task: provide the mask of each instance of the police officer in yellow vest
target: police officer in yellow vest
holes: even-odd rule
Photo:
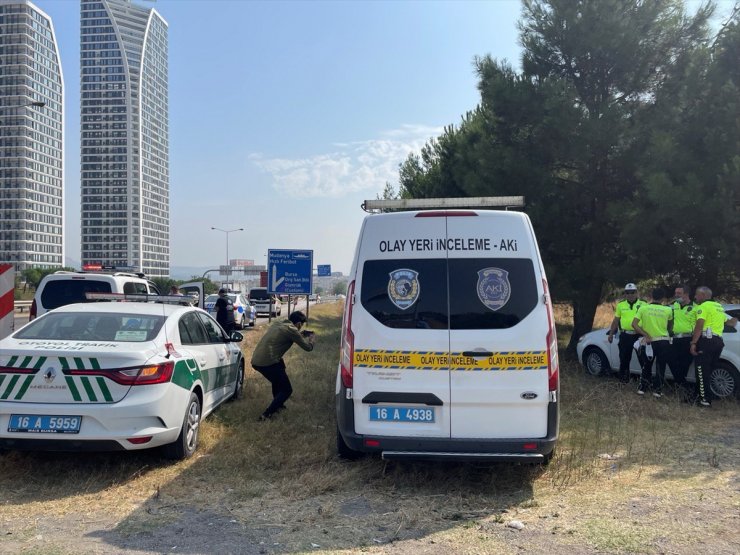
[[[670,361],[669,365],[675,384],[681,388],[685,387],[687,374],[693,358],[690,351],[690,344],[696,321],[696,304],[690,301],[688,285],[680,285],[675,288],[675,301],[672,306],[674,319]]]
[[[652,383],[654,396],[658,398],[662,397],[662,387],[664,380],[665,370],[670,354],[670,337],[673,325],[673,312],[672,308],[663,304],[665,297],[665,291],[659,287],[652,290],[652,302],[639,307],[632,324],[634,329],[643,337],[640,349],[642,371],[638,394],[643,395],[651,385],[653,360],[656,360],[656,373]]]
[[[646,303],[642,300],[638,299],[638,291],[635,283],[627,283],[624,290],[626,299],[618,302],[615,311],[615,315],[610,327],[608,334],[608,339],[609,343],[613,343],[613,338],[618,328],[620,331],[618,345],[620,364],[619,374],[620,380],[624,383],[628,383],[630,374],[629,370],[633,349],[633,345],[638,338],[637,333],[632,327],[632,323],[640,306]]]
[[[712,290],[705,286],[696,288],[695,301],[697,305],[696,312],[696,322],[691,341],[690,351],[695,359],[697,397],[700,405],[706,407],[711,406],[709,391],[709,379],[712,369],[715,368],[724,346],[722,338],[725,324],[736,325],[737,319],[728,317],[725,313],[722,305],[712,299]]]

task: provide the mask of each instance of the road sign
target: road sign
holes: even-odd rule
[[[313,250],[268,250],[268,292],[280,294],[308,294],[312,293]]]
[[[331,265],[318,265],[317,268],[317,275],[321,277],[327,276],[331,276]]]
[[[227,265],[220,265],[219,268],[219,274],[224,275],[228,275],[231,271],[231,267]]]

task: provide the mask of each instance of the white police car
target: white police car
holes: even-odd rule
[[[719,364],[711,370],[709,378],[709,388],[715,398],[727,398],[740,397],[740,334],[737,328],[726,326],[723,334],[724,348],[721,355]],[[607,337],[607,329],[600,329],[589,332],[580,337],[577,347],[578,358],[588,373],[595,376],[602,376],[607,375],[619,368],[619,357],[617,341],[609,343]],[[726,313],[733,317],[740,317],[740,305],[724,305]],[[631,359],[630,374],[638,374],[642,372],[636,355]],[[695,373],[693,362],[687,377],[687,382],[695,382]],[[669,366],[666,372],[666,378],[672,379]]]
[[[227,294],[233,306],[235,327],[239,329],[243,329],[248,326],[253,327],[256,321],[256,309],[244,295],[231,292]],[[219,295],[213,294],[205,298],[205,308],[215,319],[216,313],[215,304]]]
[[[58,308],[33,321],[0,342],[0,447],[11,449],[54,450],[138,450],[162,446],[167,458],[180,459],[190,457],[197,448],[200,421],[222,403],[241,396],[244,377],[244,359],[238,344],[242,337],[237,331],[228,338],[219,325],[203,310],[188,306],[134,302],[73,304]]]

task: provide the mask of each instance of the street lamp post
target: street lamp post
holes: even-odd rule
[[[211,230],[219,231],[225,233],[226,239],[226,264],[227,268],[226,279],[227,284],[229,281],[230,270],[229,249],[229,234],[238,231],[244,231],[244,228],[236,228],[227,230],[215,227],[211,227]]]

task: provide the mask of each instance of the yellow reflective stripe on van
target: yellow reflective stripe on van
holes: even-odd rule
[[[493,353],[490,357],[480,358],[465,356],[461,353],[412,351],[372,350],[359,350],[354,352],[354,366],[360,367],[417,370],[487,371],[526,370],[536,370],[547,369],[547,351],[518,351]]]

